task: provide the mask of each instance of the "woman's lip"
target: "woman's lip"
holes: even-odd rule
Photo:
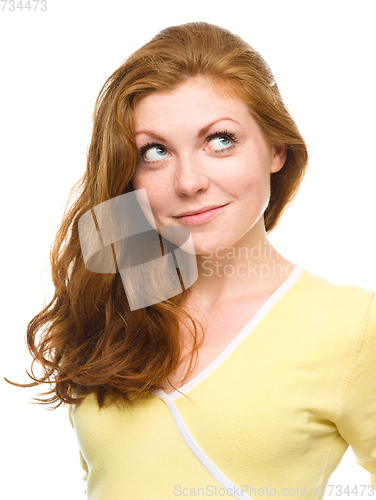
[[[221,212],[224,208],[228,206],[228,204],[220,207],[215,208],[198,214],[182,216],[181,217],[177,217],[178,220],[187,224],[195,225],[196,224],[200,224],[208,221],[212,219]]]

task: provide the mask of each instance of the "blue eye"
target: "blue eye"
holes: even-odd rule
[[[221,132],[217,132],[212,134],[207,138],[209,150],[215,152],[220,152],[228,150],[234,148],[236,143],[238,142],[237,139],[233,133],[228,131]]]
[[[219,137],[216,137],[210,141],[213,145],[214,143],[214,149],[216,150],[220,149],[224,149],[231,145],[231,141],[230,138],[223,136]]]
[[[148,161],[157,161],[164,158],[168,155],[168,151],[163,146],[159,145],[155,145],[147,149],[147,150],[144,155],[145,159]]]
[[[168,152],[166,148],[160,144],[154,143],[146,143],[141,147],[139,151],[139,155],[140,159],[148,162],[152,162],[160,160],[165,158],[168,156]]]

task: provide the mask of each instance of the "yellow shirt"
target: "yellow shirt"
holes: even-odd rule
[[[81,404],[70,408],[70,417],[78,438],[82,466],[86,470],[87,498],[91,500],[164,500],[189,497],[240,498],[239,489],[252,498],[276,496],[298,496],[315,499],[324,492],[329,479],[347,449],[351,446],[357,462],[370,473],[370,484],[376,487],[376,300],[374,291],[367,291],[357,286],[336,284],[310,273],[297,264],[292,273],[220,355],[200,374],[180,389],[188,398],[176,391],[167,395],[178,410],[197,445],[210,460],[239,490],[224,489],[223,483],[198,459],[181,434],[165,401],[153,394],[134,402],[134,407],[118,404],[99,410],[94,395],[88,395]]]

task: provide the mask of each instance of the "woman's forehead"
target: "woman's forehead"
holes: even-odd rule
[[[241,110],[243,113],[248,112],[248,107],[245,101],[228,85],[224,84],[222,85],[212,80],[200,78],[192,78],[170,89],[159,90],[151,92],[140,99],[134,109],[134,119],[135,125],[141,121],[149,121],[153,119],[157,121],[163,121],[177,113],[185,115],[189,117],[192,113],[198,116],[209,112],[214,114],[217,110]]]
[[[138,99],[135,109],[142,103],[151,96],[160,97],[166,97],[193,89],[209,89],[220,97],[228,99],[235,99],[247,104],[248,99],[246,99],[244,90],[237,84],[226,80],[222,78],[216,78],[204,75],[197,75],[189,77],[169,88],[165,89],[158,89],[150,91]]]

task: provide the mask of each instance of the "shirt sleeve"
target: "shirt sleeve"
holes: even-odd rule
[[[85,472],[85,473],[82,480],[87,481],[89,469],[88,471],[88,465],[80,449],[79,451],[79,455],[80,463],[82,468]],[[68,409],[69,419],[71,424],[74,430],[74,425],[72,417],[72,413],[73,407],[72,405],[69,405]],[[86,491],[85,489],[85,493],[86,495]]]
[[[376,293],[374,292],[371,299],[364,323],[346,378],[342,395],[342,408],[341,417],[337,425],[339,432],[352,449],[356,462],[370,473],[370,483],[376,490]]]

